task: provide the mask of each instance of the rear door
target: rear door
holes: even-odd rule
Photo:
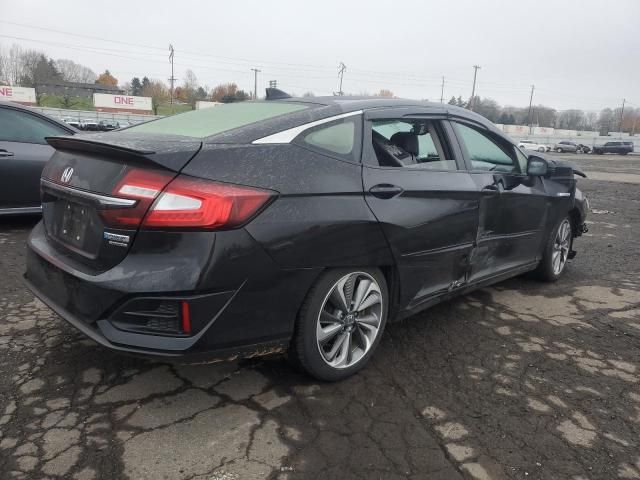
[[[25,111],[3,106],[0,110],[0,209],[29,208],[35,208],[40,206],[40,191],[39,186],[42,169],[55,150],[45,142],[45,137],[69,134],[66,130],[54,123]]]
[[[511,143],[481,125],[460,121],[451,121],[457,136],[470,176],[480,192],[479,199],[479,226],[476,242],[477,246],[471,259],[469,282],[473,282],[502,273],[530,265],[539,259],[550,202],[540,177],[527,177],[526,172],[527,157]]]
[[[365,115],[363,155],[363,182],[366,201],[380,223],[392,250],[400,279],[400,307],[413,308],[437,294],[444,293],[465,283],[469,256],[472,250],[478,224],[477,189],[469,174],[463,170],[458,148],[449,140],[453,134],[438,112],[409,109],[368,111]]]

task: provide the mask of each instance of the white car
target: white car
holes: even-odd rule
[[[519,148],[538,151],[539,152],[546,152],[550,150],[550,148],[543,144],[536,143],[531,141],[524,140],[519,142],[518,143]]]

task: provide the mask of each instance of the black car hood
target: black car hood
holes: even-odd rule
[[[549,162],[556,166],[554,167],[556,171],[565,170],[571,170],[573,174],[585,178],[588,176],[572,162],[564,160],[558,159],[551,159]]]
[[[578,167],[572,162],[557,158],[547,154],[536,152],[535,156],[545,159],[549,165],[549,175],[553,177],[560,176],[564,176],[577,175],[587,179],[587,175]]]

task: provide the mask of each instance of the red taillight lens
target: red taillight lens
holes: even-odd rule
[[[143,221],[143,227],[162,228],[202,228],[206,229],[227,228],[234,228],[246,222],[272,198],[273,192],[254,188],[210,181],[183,176],[179,176],[170,183],[157,198]]]
[[[99,212],[106,225],[113,228],[137,228],[141,223],[147,211],[154,200],[172,179],[175,174],[168,172],[155,170],[132,168],[125,175],[116,186],[113,191],[113,195],[119,197],[133,199],[137,200],[136,206],[129,208],[121,208],[100,210]]]

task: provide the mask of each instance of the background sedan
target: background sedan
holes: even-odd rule
[[[37,213],[41,211],[40,200],[40,175],[45,164],[49,159],[55,150],[45,142],[45,136],[71,135],[79,133],[76,129],[65,123],[34,111],[26,107],[11,103],[0,103],[0,215],[27,213]]]

